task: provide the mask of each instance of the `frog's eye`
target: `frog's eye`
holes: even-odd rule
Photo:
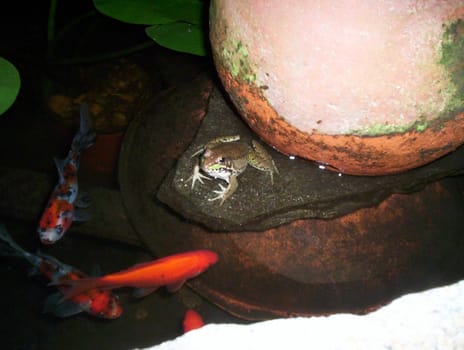
[[[224,158],[226,157],[221,157],[218,159],[219,163],[224,163],[226,159]]]

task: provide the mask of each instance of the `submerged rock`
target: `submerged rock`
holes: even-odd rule
[[[376,206],[360,209],[336,219],[310,219],[298,220],[266,231],[248,232],[241,231],[217,233],[184,217],[153,197],[167,174],[194,140],[204,116],[210,90],[201,87],[205,85],[192,81],[153,100],[135,118],[126,134],[121,152],[119,177],[121,192],[130,222],[152,253],[161,256],[194,249],[209,249],[218,253],[221,262],[213,269],[189,282],[194,291],[226,311],[243,319],[255,321],[278,317],[310,316],[339,313],[365,313],[404,293],[421,290],[463,278],[462,273],[457,267],[464,266],[462,253],[463,247],[462,197],[463,176],[439,180],[410,195],[393,194]],[[251,168],[239,177],[239,181],[255,172],[267,187],[270,178]],[[224,207],[244,188],[242,181],[237,193],[225,202]],[[173,196],[183,199],[169,184]]]

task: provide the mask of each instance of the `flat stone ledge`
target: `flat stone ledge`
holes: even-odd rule
[[[312,218],[333,219],[362,208],[376,205],[393,193],[409,193],[420,190],[427,184],[444,177],[462,174],[464,169],[464,148],[460,147],[454,152],[425,166],[396,175],[372,177],[343,175],[339,173],[323,169],[314,162],[288,157],[266,146],[281,174],[274,176],[274,186],[270,182],[269,175],[250,167],[238,177],[239,186],[236,192],[219,207],[219,201],[208,201],[215,195],[213,191],[219,189],[219,184],[226,184],[221,180],[214,179],[198,183],[191,191],[191,182],[187,182],[198,159],[191,156],[210,140],[220,136],[239,134],[242,140],[249,143],[256,137],[217,89],[213,89],[210,99],[208,111],[194,140],[165,179],[157,192],[158,199],[186,218],[201,224],[214,231],[261,231],[299,219]]]

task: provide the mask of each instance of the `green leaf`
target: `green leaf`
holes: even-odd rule
[[[98,11],[108,16],[124,22],[135,24],[143,24],[148,25],[163,24],[180,21],[186,22],[194,24],[200,24],[203,20],[203,16],[205,3],[200,0],[107,0],[93,0],[94,4]]]
[[[146,33],[156,42],[160,45],[176,51],[184,52],[202,56],[206,55],[205,35],[201,26],[187,23],[178,22],[176,23],[172,23],[154,26],[146,28]]]
[[[21,82],[19,74],[15,66],[5,59],[0,56],[0,115],[7,111],[14,102],[18,94]]]

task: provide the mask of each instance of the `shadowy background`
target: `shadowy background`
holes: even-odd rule
[[[1,349],[31,350],[42,349],[127,349],[154,345],[182,334],[182,319],[187,308],[194,308],[202,315],[206,323],[239,321],[201,298],[186,287],[171,295],[163,289],[142,299],[133,299],[129,288],[114,291],[120,296],[124,311],[121,317],[115,320],[101,320],[82,313],[66,319],[61,319],[49,314],[41,314],[43,303],[48,295],[55,292],[56,288],[46,286],[47,281],[40,276],[28,276],[29,266],[27,262],[16,258],[0,257],[0,274],[2,278],[2,287],[0,293],[0,326],[2,330]],[[64,157],[68,151],[75,127],[62,124],[51,116],[47,108],[49,82],[43,77],[54,78],[56,82],[76,84],[74,66],[48,63],[46,59],[47,51],[47,38],[48,2],[38,1],[25,3],[19,2],[8,4],[14,8],[2,11],[0,50],[0,55],[14,64],[20,73],[22,85],[17,100],[5,114],[0,116],[0,167],[34,170],[45,173],[56,180],[56,172],[53,157]],[[39,247],[36,231],[37,220],[25,221],[12,220],[0,213],[0,219],[14,238],[24,249],[33,252],[38,248],[66,263],[88,272],[97,264],[103,273],[110,273],[153,258],[144,248],[72,233],[55,245],[48,247]],[[87,29],[77,33],[56,50],[57,54],[72,54],[74,50],[89,50],[89,54],[116,50],[149,40],[142,27],[121,23],[96,13]],[[199,65],[209,65],[208,59],[173,52],[153,44],[148,48],[133,55],[152,62],[155,93],[174,85],[178,81],[190,79],[196,73]],[[92,1],[58,1],[56,28],[60,29],[79,16],[93,9]],[[118,189],[116,173],[100,177],[85,169],[78,174],[81,182],[90,185]]]

